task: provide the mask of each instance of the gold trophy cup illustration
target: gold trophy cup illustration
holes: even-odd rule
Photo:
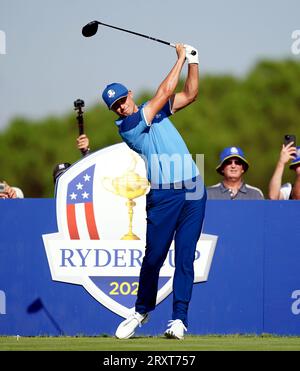
[[[133,200],[139,197],[144,195],[147,191],[149,184],[148,180],[135,172],[136,165],[139,158],[134,152],[131,153],[132,159],[131,164],[127,170],[121,176],[113,178],[111,177],[105,177],[102,179],[102,183],[105,189],[119,196],[123,197],[127,199],[126,205],[128,209],[129,221],[129,229],[127,233],[120,240],[141,240],[137,235],[133,233],[132,227],[133,219],[133,208],[137,203]]]

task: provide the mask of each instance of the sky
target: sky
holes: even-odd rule
[[[120,1],[79,0],[0,0],[0,131],[5,128],[13,117],[22,116],[36,120],[52,115],[63,115],[73,110],[73,102],[78,98],[84,99],[86,108],[97,103],[102,103],[101,94],[106,85],[112,82],[121,82],[137,94],[146,89],[154,92],[176,61],[176,53],[174,48],[159,43],[102,26],[94,37],[84,38],[81,33],[82,27],[87,23],[94,20],[148,35],[174,43],[180,42],[192,45],[199,50],[200,64],[200,74],[232,74],[242,78],[262,58],[278,59],[289,58],[300,60],[300,56],[292,53],[292,32],[300,29],[300,0],[185,0],[153,0],[149,1],[135,0]],[[186,74],[186,66],[182,73]]]

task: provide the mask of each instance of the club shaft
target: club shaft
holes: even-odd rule
[[[108,27],[112,28],[129,33],[142,37],[155,41],[168,45],[172,47],[175,47],[175,44],[159,39],[146,35],[132,31],[121,28],[107,24],[98,21],[97,20],[98,24]]]

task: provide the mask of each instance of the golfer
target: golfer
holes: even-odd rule
[[[167,76],[160,85],[152,99],[138,107],[134,102],[133,93],[120,83],[113,83],[107,86],[103,92],[102,97],[109,109],[116,113],[119,117],[116,122],[120,135],[130,148],[142,156],[146,164],[147,174],[151,187],[146,199],[147,221],[146,244],[145,254],[140,273],[138,294],[135,306],[135,313],[121,323],[116,332],[116,338],[127,339],[134,335],[136,328],[147,321],[149,312],[155,309],[158,286],[159,272],[164,262],[173,239],[175,247],[175,270],[173,282],[173,309],[172,318],[169,322],[165,335],[170,338],[183,339],[188,323],[187,314],[192,292],[194,276],[193,264],[197,242],[200,236],[205,212],[206,196],[206,191],[198,170],[182,138],[171,122],[168,117],[192,103],[197,98],[199,77],[198,68],[198,53],[196,49],[188,45],[176,44],[177,61]],[[188,61],[188,72],[184,87],[181,92],[173,93],[178,83],[181,71],[186,60]]]

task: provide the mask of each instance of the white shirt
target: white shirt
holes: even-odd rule
[[[290,198],[290,197],[292,190],[292,185],[291,183],[287,183],[283,185],[280,190],[280,193],[283,200],[289,200]]]
[[[20,188],[16,187],[10,187],[16,191],[16,197],[19,198],[24,198],[24,196],[23,192]]]

